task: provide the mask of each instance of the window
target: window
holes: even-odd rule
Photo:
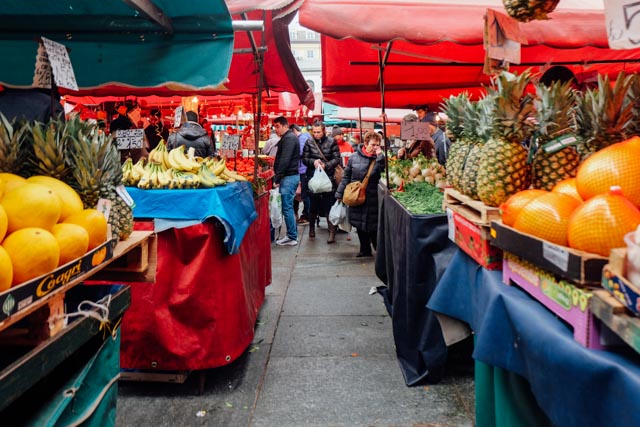
[[[295,40],[297,39],[297,35],[295,31],[289,31],[289,34],[290,40]]]
[[[306,31],[305,38],[308,40],[315,40],[316,38],[316,33],[311,31]]]
[[[310,59],[314,58],[315,57],[314,52],[313,50],[308,50],[307,53],[307,58]]]

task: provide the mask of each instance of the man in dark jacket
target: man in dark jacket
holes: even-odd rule
[[[430,128],[431,137],[433,141],[435,146],[436,156],[438,161],[441,165],[445,165],[450,147],[451,146],[451,142],[446,136],[443,131],[439,127],[437,122],[437,118],[435,113],[428,113],[425,117],[424,121],[428,123]]]
[[[282,202],[282,212],[287,230],[287,235],[283,238],[276,241],[276,245],[297,246],[297,225],[294,214],[293,205],[295,195],[300,179],[298,170],[300,158],[300,148],[299,141],[295,134],[289,128],[288,121],[283,115],[274,119],[273,125],[277,135],[280,137],[274,163],[274,185],[279,186]]]
[[[195,149],[195,156],[206,158],[215,154],[212,146],[211,139],[205,130],[198,122],[198,114],[192,111],[186,112],[187,122],[183,123],[176,133],[169,135],[167,147],[171,149],[184,145],[186,150],[192,147]]]
[[[168,137],[168,130],[164,128],[161,118],[161,112],[157,109],[151,109],[149,119],[150,124],[145,128],[145,133],[149,146],[149,150],[154,150],[161,140],[164,140],[166,145]]]

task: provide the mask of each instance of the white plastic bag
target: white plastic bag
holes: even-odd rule
[[[308,181],[308,187],[311,192],[316,194],[329,192],[332,191],[332,183],[325,171],[321,168],[317,168],[314,173],[313,177]]]
[[[340,201],[336,201],[332,207],[329,214],[329,222],[333,225],[338,225],[346,219],[346,206],[342,203]]]
[[[344,210],[344,217],[338,225],[338,228],[348,233],[352,232],[352,226],[349,221],[348,214],[349,207],[343,204]]]
[[[278,187],[270,190],[269,201],[269,211],[271,223],[273,228],[277,229],[281,226],[283,221],[282,206],[282,201],[280,192]]]

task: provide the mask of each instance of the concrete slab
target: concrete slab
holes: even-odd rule
[[[288,287],[293,268],[294,267],[272,267],[272,283],[265,288],[265,295],[279,295],[284,296]]]
[[[436,385],[412,388],[406,387],[394,356],[373,357],[271,357],[260,398],[251,421],[251,426],[404,426],[427,425],[473,426],[470,416],[452,387]]]
[[[284,296],[280,295],[266,295],[264,303],[259,312],[255,327],[254,337],[251,343],[258,344],[262,343],[271,344],[273,341],[284,300]]]
[[[283,315],[280,320],[276,337],[271,355],[272,357],[293,356],[301,357],[308,356],[348,356],[355,354],[362,356],[384,355],[389,356],[396,356],[393,338],[391,332],[391,319],[387,316],[289,316]]]

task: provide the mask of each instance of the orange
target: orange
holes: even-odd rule
[[[603,256],[608,257],[612,248],[625,247],[624,238],[625,234],[636,229],[640,221],[640,210],[622,194],[619,188],[614,188],[606,194],[596,196],[584,202],[574,213],[569,222],[568,238],[570,247]]]
[[[13,274],[12,285],[16,285],[53,271],[58,265],[60,249],[57,240],[49,231],[40,228],[30,227],[18,230],[8,235],[3,242],[2,245],[11,259],[13,270]]]
[[[80,225],[68,223],[61,223],[53,226],[52,233],[57,240],[60,247],[60,257],[58,267],[83,256],[87,252],[89,244],[89,235],[86,229]]]
[[[10,173],[0,173],[0,178],[4,183],[4,194],[17,187],[23,185],[27,183],[26,179],[20,176]]]
[[[6,212],[2,206],[1,204],[0,206],[0,242],[3,242],[2,241],[6,235],[8,226],[8,218]]]
[[[576,177],[577,188],[584,201],[599,194],[606,194],[612,186],[620,186],[626,198],[636,205],[640,207],[640,168],[637,161],[640,157],[640,137],[634,137],[628,140],[614,144],[591,155],[582,163],[578,169]]]
[[[536,198],[525,205],[521,210],[514,224],[514,228],[524,233],[530,234],[553,243],[564,246],[568,245],[567,232],[569,219],[572,213],[581,203],[573,197],[566,194],[549,192]]]
[[[548,193],[547,191],[538,189],[532,189],[528,190],[524,190],[517,193],[508,198],[505,202],[500,205],[500,209],[502,216],[502,223],[508,226],[513,226],[520,211],[524,206],[532,200],[544,194]]]
[[[89,235],[89,245],[88,250],[93,249],[106,241],[107,233],[107,221],[102,213],[95,209],[85,209],[81,211],[73,214],[64,220],[64,223],[76,224],[85,228]]]
[[[27,183],[11,190],[6,193],[0,203],[5,210],[8,218],[8,232],[11,233],[21,228],[32,227],[42,228],[48,230],[58,221],[60,215],[61,207],[60,199],[54,191],[44,185],[38,184]]]
[[[583,200],[578,191],[576,185],[576,177],[572,178],[566,179],[559,182],[553,187],[551,191],[554,192],[564,193],[570,195],[574,197],[582,203]]]
[[[74,189],[64,182],[52,177],[40,175],[28,177],[26,182],[40,184],[46,186],[55,192],[59,197],[61,201],[61,213],[58,221],[61,222],[66,218],[73,213],[78,212],[84,209],[84,207],[81,199]]]
[[[12,284],[13,276],[13,268],[11,260],[6,250],[0,245],[0,293],[10,288]]]

